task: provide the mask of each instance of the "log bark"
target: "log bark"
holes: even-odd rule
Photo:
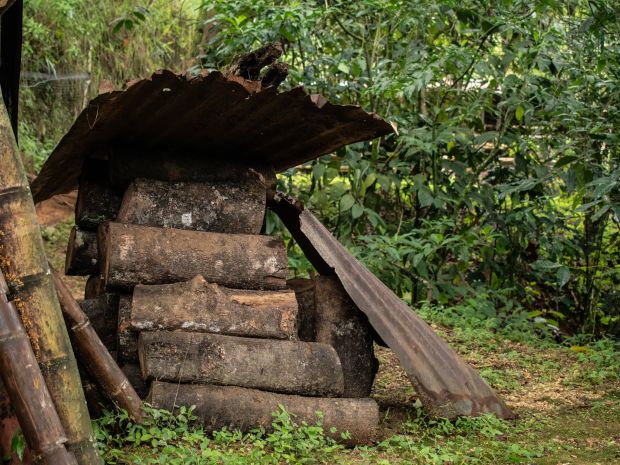
[[[0,376],[27,443],[37,458],[44,463],[51,463],[50,458],[58,460],[57,464],[75,464],[75,457],[65,449],[66,436],[37,362],[28,338],[21,323],[17,310],[12,302],[8,301],[7,294],[9,289],[0,270]]]
[[[106,395],[120,407],[127,411],[130,416],[137,422],[141,422],[143,413],[141,400],[98,336],[87,317],[73,297],[70,291],[57,273],[53,272],[54,281],[64,315],[70,326],[76,351],[82,362]]]
[[[265,213],[266,191],[264,184],[256,177],[248,176],[236,182],[168,182],[142,178],[134,180],[125,192],[117,218],[117,222],[171,228],[227,233],[260,234]]]
[[[191,281],[161,285],[138,285],[134,289],[131,307],[130,325],[134,331],[165,330],[178,330],[215,333],[227,335],[257,337],[277,339],[296,339],[297,302],[293,291],[254,291],[230,289],[209,283],[201,276],[196,276]]]
[[[109,162],[109,178],[113,186],[124,190],[133,179],[142,178],[173,182],[243,182],[244,179],[257,177],[266,188],[274,188],[276,181],[275,173],[272,168],[259,165],[249,165],[249,163],[231,163],[224,160],[198,156],[194,153],[180,153],[176,151],[145,151],[138,148],[116,148],[108,154]]]
[[[237,234],[227,234],[170,229],[114,223],[109,223],[99,228],[106,237],[104,246],[99,248],[102,255],[102,270],[107,288],[129,289],[138,284],[162,284],[188,280],[199,274],[209,281],[232,288],[261,289],[282,289],[286,286],[287,262],[286,251],[282,240],[275,237]]]
[[[137,364],[139,360],[138,355],[138,333],[133,330],[130,325],[131,313],[131,306],[132,298],[131,294],[121,294],[119,301],[118,313],[117,332],[117,358],[120,364]]]
[[[96,298],[84,300],[79,303],[81,309],[89,320],[91,325],[104,345],[111,353],[117,351],[117,334],[118,320],[119,298],[119,294],[104,294]]]
[[[121,369],[125,374],[127,378],[141,399],[144,399],[147,395],[150,387],[150,383],[143,378],[140,366],[138,363],[128,363],[121,366]]]
[[[29,187],[4,106],[0,110],[0,200],[0,268],[4,273],[45,380],[68,440],[68,448],[75,454],[79,464],[101,464],[94,442],[92,429],[74,356],[55,292],[46,258]]]
[[[78,226],[84,229],[96,229],[99,224],[115,219],[121,202],[121,197],[112,187],[108,177],[108,162],[104,160],[88,159],[84,161],[79,181],[78,193],[75,212],[75,221]]]
[[[337,278],[326,276],[319,276],[314,279],[316,312],[316,318],[315,322],[316,342],[328,344],[335,348],[342,364],[344,379],[344,398],[369,397],[378,367],[378,362],[374,356],[372,331],[367,319],[359,310],[347,295]]]
[[[298,336],[301,341],[312,342],[316,341],[316,313],[315,290],[314,280],[310,279],[295,278],[287,281],[287,286],[294,290],[298,304],[298,317],[297,322],[298,332]]]
[[[99,257],[97,239],[97,232],[83,230],[77,227],[73,227],[70,234],[67,249],[65,265],[65,275],[76,275],[80,276],[93,275],[99,273]]]
[[[263,428],[268,431],[273,430],[272,424],[273,420],[272,412],[278,412],[281,405],[294,416],[295,423],[305,422],[312,425],[318,422],[317,412],[321,412],[323,416],[322,422],[325,433],[348,445],[369,444],[376,436],[380,410],[373,399],[322,398],[287,395],[229,386],[175,384],[153,381],[147,401],[155,407],[174,411],[181,406],[197,406],[193,413],[197,416],[197,421],[208,431],[215,431],[226,427],[246,432],[254,428]],[[340,435],[344,432],[350,432],[350,438],[345,440]],[[332,427],[337,429],[335,434],[329,432]]]
[[[85,286],[84,297],[85,300],[92,299],[100,296],[105,294],[105,282],[103,278],[100,274],[96,274],[90,276],[87,281]]]
[[[335,350],[326,344],[308,343],[291,341],[244,338],[211,334],[160,331],[162,332],[141,332],[139,340],[139,356],[144,378],[171,381],[228,385],[254,388],[277,392],[322,396],[341,396],[343,392],[343,380],[342,369]]]

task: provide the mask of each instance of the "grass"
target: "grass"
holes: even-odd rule
[[[352,449],[343,448],[325,436],[321,425],[299,425],[285,412],[276,412],[274,434],[255,431],[247,435],[225,430],[211,435],[191,426],[191,408],[177,416],[151,409],[151,421],[144,426],[133,425],[125,415],[111,412],[96,423],[99,440],[107,463],[128,464],[352,464],[452,465],[465,464],[615,465],[620,462],[620,344],[610,340],[587,343],[569,340],[561,344],[537,330],[519,316],[500,322],[477,318],[475,301],[458,307],[419,309],[420,314],[490,383],[519,415],[517,420],[506,422],[489,416],[452,422],[425,418],[411,386],[393,353],[387,349],[376,348],[381,365],[372,393],[382,409],[379,436],[374,444]],[[70,222],[44,229],[44,237],[51,262],[58,267],[62,265]],[[74,293],[79,294],[83,281],[75,280]]]

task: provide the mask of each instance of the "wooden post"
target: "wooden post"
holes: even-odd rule
[[[96,333],[86,316],[72,296],[70,291],[59,276],[57,272],[53,272],[54,280],[59,299],[64,315],[70,326],[77,352],[84,365],[91,374],[93,378],[101,387],[106,395],[129,413],[137,423],[141,421],[143,412],[141,400]]]
[[[248,176],[235,182],[168,182],[142,178],[134,180],[125,192],[117,218],[117,222],[161,227],[226,233],[259,234],[263,224],[266,200],[266,189],[257,176]]]
[[[27,443],[37,458],[43,463],[64,465],[75,464],[75,457],[68,452],[64,445],[67,440],[59,418],[29,342],[13,303],[8,301],[7,294],[9,290],[3,275],[0,270],[0,374]]]
[[[208,282],[201,276],[196,276],[191,281],[160,285],[138,285],[134,289],[131,307],[130,324],[134,331],[169,330],[179,330],[216,333],[227,335],[257,337],[277,339],[296,339],[297,302],[293,291],[260,291],[229,289]]]
[[[341,365],[335,350],[330,346],[325,344],[228,336],[212,334],[159,331],[155,332],[141,332],[139,340],[139,356],[144,378],[172,381],[242,386],[278,392],[319,396],[343,396],[343,378]]]
[[[53,285],[31,195],[20,157],[3,104],[0,110],[0,200],[0,268],[3,272],[27,333],[68,440],[67,447],[76,455],[79,465],[89,465],[101,463],[93,438],[93,433],[76,363]]]
[[[286,251],[282,240],[271,236],[214,233],[113,223],[109,223],[99,228],[106,244],[99,247],[102,258],[102,272],[105,278],[107,289],[130,289],[137,284],[161,284],[189,280],[200,273],[207,281],[233,288],[250,289],[285,289],[288,266]]]
[[[368,444],[375,438],[379,419],[379,410],[376,402],[369,398],[360,399],[307,397],[281,394],[231,386],[223,386],[169,383],[154,381],[147,399],[154,407],[174,411],[181,406],[196,406],[194,413],[197,417],[197,421],[208,431],[215,431],[225,427],[246,432],[254,428],[261,427],[268,431],[272,431],[273,412],[277,412],[282,405],[293,416],[293,420],[297,425],[304,421],[311,425],[316,424],[318,419],[317,412],[321,412],[323,416],[322,422],[325,434],[348,445]],[[350,439],[343,439],[340,434],[344,432],[350,432]],[[336,433],[330,433],[330,428],[336,428]]]

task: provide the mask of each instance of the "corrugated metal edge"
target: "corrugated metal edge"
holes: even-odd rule
[[[254,93],[236,79],[231,81],[217,71],[194,77],[175,74],[169,71],[161,71],[146,79],[132,82],[126,90],[102,94],[90,102],[55,149],[32,184],[35,202],[75,189],[84,158],[103,152],[116,144],[124,146],[139,146],[148,149],[173,147],[202,156],[233,158],[240,162],[270,164],[279,171],[332,152],[345,145],[382,136],[393,132],[393,128],[378,116],[353,105],[332,105],[323,97],[307,94],[301,87],[279,93],[273,87]]]
[[[491,412],[502,419],[515,418],[514,414],[480,376],[478,372],[472,368],[413,311],[385,285],[346,250],[338,241],[303,204],[281,194],[275,194],[268,205],[281,219],[319,273],[337,276],[348,294],[361,311],[365,313],[369,321],[378,334],[396,354],[418,394],[426,411],[432,416],[448,418],[463,416],[476,416]]]

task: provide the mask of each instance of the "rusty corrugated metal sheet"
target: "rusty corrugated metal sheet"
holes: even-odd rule
[[[76,187],[83,160],[88,156],[109,147],[138,147],[142,150],[174,149],[201,156],[272,165],[277,172],[331,152],[345,145],[382,136],[394,131],[390,125],[376,115],[368,113],[356,106],[332,105],[319,95],[309,95],[301,88],[279,93],[272,87],[253,94],[242,85],[216,71],[194,78],[163,71],[154,74],[151,78],[135,82],[126,90],[103,94],[91,101],[56,148],[31,186],[36,203],[57,194],[68,192]]]
[[[277,194],[269,202],[269,206],[281,219],[319,273],[338,276],[348,294],[361,311],[365,313],[369,321],[378,334],[395,353],[422,401],[424,407],[430,415],[449,418],[479,415],[490,412],[501,418],[514,418],[514,414],[485,382],[476,371],[472,368],[416,314],[384,284],[347,251],[345,247],[327,230],[313,214],[293,199]]]

